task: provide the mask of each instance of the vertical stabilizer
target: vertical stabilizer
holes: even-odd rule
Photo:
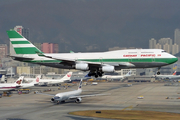
[[[24,77],[25,76],[21,76],[17,79],[19,80],[16,80],[15,84],[20,85],[22,84]]]
[[[132,70],[131,70],[124,76],[128,77],[126,76],[131,76],[132,74]]]
[[[60,79],[60,82],[69,81],[71,81],[72,72],[68,72],[64,77]]]
[[[7,32],[8,36],[10,40],[11,45],[10,43],[10,45],[12,48],[11,49],[11,54],[12,54],[16,53],[15,54],[19,55],[28,54],[32,54],[43,53],[29,41],[24,37],[14,30],[13,29],[8,31]],[[13,48],[14,49],[14,53],[13,50],[12,49]]]
[[[78,89],[81,89],[82,87],[82,83],[83,79],[80,80],[82,81],[80,81]]]
[[[176,71],[172,74],[175,75],[176,75]]]
[[[1,79],[1,83],[4,83],[5,81],[5,75],[2,75]]]

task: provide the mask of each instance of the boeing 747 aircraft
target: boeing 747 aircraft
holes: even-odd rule
[[[10,56],[15,60],[17,60],[22,62],[26,62],[38,64],[48,66],[65,69],[73,69],[85,71],[90,71],[88,75],[97,77],[99,76],[101,77],[104,72],[113,72],[116,70],[134,68],[147,68],[158,67],[160,70],[160,67],[167,65],[169,65],[176,62],[178,59],[174,56],[161,49],[134,49],[120,50],[104,52],[100,52],[78,53],[54,53],[48,54],[41,51],[25,38],[14,30],[8,30],[7,33],[9,37],[11,44],[11,45],[14,49],[14,53]],[[160,74],[159,70],[157,74]]]
[[[45,95],[54,96],[51,98],[51,102],[53,102],[59,104],[61,102],[65,102],[67,100],[75,100],[75,102],[79,102],[78,103],[82,101],[82,97],[89,97],[94,96],[107,95],[105,94],[99,94],[85,95],[80,95],[82,92],[82,88],[81,90],[82,86],[82,80],[83,80],[82,78],[79,84],[79,86],[77,90],[67,92],[59,93],[55,95],[42,93],[38,93],[36,94],[41,94]]]

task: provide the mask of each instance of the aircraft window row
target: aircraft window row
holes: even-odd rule
[[[138,53],[136,52],[127,52],[130,53]]]
[[[165,52],[167,51],[163,51],[161,52]]]
[[[153,52],[140,52],[143,53],[155,53]]]

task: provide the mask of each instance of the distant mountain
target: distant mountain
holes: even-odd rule
[[[1,15],[0,24],[0,43],[9,43],[6,31],[13,27],[17,25],[21,25],[26,28],[30,28],[30,40],[33,42],[51,42],[59,44],[60,52],[68,52],[72,49],[74,52],[89,51],[107,51],[109,48],[117,46],[122,47],[129,47],[148,48],[149,39],[153,38],[158,39],[164,37],[169,37],[173,39],[174,31],[176,28],[180,28],[180,17],[179,15],[180,11],[179,7],[180,1],[159,1],[153,0],[149,1],[133,0],[135,1],[129,0],[84,0],[45,0],[41,1],[35,0],[12,0],[5,0],[0,0],[0,17]]]

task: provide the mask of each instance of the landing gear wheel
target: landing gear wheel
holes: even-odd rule
[[[96,78],[99,76],[96,74],[95,77]]]
[[[157,75],[160,75],[160,72],[158,70]]]

